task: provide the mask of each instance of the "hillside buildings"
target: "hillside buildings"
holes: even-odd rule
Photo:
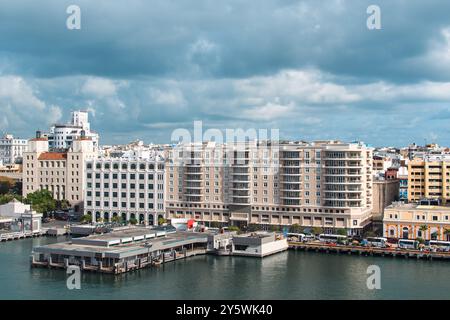
[[[69,149],[62,151],[50,151],[48,139],[41,137],[38,131],[36,138],[29,140],[28,149],[23,155],[23,197],[35,191],[45,189],[50,191],[56,200],[68,200],[77,212],[82,212],[84,191],[86,184],[84,180],[84,165],[85,161],[95,157],[96,153],[93,143],[90,137],[81,136],[73,140]]]
[[[89,138],[92,142],[94,147],[98,148],[99,139],[99,135],[95,132],[91,130],[87,111],[72,111],[71,114],[71,122],[64,124],[56,124],[52,126],[48,135],[49,147],[52,150],[62,150],[70,148],[75,140],[79,139],[82,136]]]
[[[0,165],[6,165],[18,163],[21,163],[22,159],[22,155],[24,151],[26,151],[28,141],[25,139],[20,139],[14,138],[14,136],[10,134],[6,134],[0,138]]]

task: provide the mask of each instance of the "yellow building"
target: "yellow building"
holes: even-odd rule
[[[415,159],[409,162],[408,167],[409,176],[408,177],[408,202],[417,202],[424,198],[431,199],[441,199],[443,204],[447,203],[450,199],[450,160],[434,159]]]
[[[386,238],[397,238],[412,239],[421,238],[427,240],[437,240],[450,241],[450,207],[444,206],[439,206],[421,205],[413,203],[406,204],[402,203],[394,203],[385,209],[383,221],[383,233]]]

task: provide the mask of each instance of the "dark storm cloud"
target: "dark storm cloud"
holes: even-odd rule
[[[376,144],[402,144],[414,139],[419,142],[427,137],[450,143],[445,119],[449,117],[450,87],[450,1],[440,1],[346,1],[230,0],[226,1],[196,0],[62,1],[58,0],[24,1],[0,1],[0,115],[0,129],[27,136],[36,129],[30,123],[43,128],[56,121],[64,121],[71,109],[81,108],[90,110],[94,128],[102,134],[104,143],[123,142],[140,137],[148,141],[168,142],[171,131],[179,127],[191,128],[193,120],[203,120],[205,127],[228,128],[279,128],[286,138],[308,139],[339,138],[347,140],[363,139]],[[381,7],[382,30],[369,31],[366,26],[367,8],[371,3]],[[66,25],[66,9],[71,3],[81,7],[81,30],[67,30]]]

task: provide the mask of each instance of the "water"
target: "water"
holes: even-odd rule
[[[93,273],[82,273],[81,290],[68,290],[66,286],[66,275],[64,270],[29,268],[29,255],[33,246],[56,242],[55,238],[37,238],[0,243],[0,299],[192,299],[450,299],[450,261],[427,261],[398,258],[365,257],[289,251],[262,259],[237,257],[200,256],[167,264],[158,268],[151,268],[117,276]],[[366,272],[369,265],[378,265],[381,269],[381,290],[368,290],[366,284],[367,276]]]

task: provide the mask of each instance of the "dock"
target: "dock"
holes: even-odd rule
[[[207,234],[184,232],[174,232],[155,228],[135,227],[98,235],[93,235],[81,238],[75,238],[70,241],[35,247],[31,255],[31,267],[62,268],[67,268],[72,265],[79,266],[80,270],[114,274],[119,274],[152,266],[157,266],[170,262],[198,255],[206,254]]]
[[[359,246],[337,245],[332,245],[323,243],[305,242],[307,243],[297,242],[288,242],[289,249],[326,253],[345,254],[352,255],[369,256],[392,257],[396,257],[431,260],[450,260],[450,252],[436,252],[432,251],[391,248],[367,247]]]
[[[0,242],[4,242],[9,241],[22,239],[36,237],[42,236],[46,234],[46,233],[42,231],[38,232],[24,231],[26,232],[14,232],[0,233]]]

